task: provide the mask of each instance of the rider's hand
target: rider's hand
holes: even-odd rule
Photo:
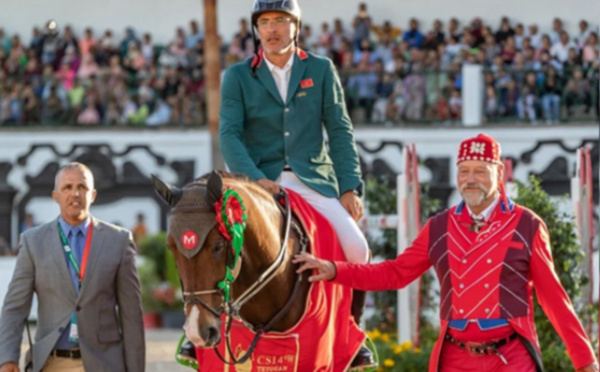
[[[18,365],[14,362],[6,362],[0,366],[0,372],[19,372],[19,370]]]
[[[281,187],[276,183],[268,179],[264,178],[260,179],[256,181],[264,188],[268,191],[273,194],[277,194],[280,191]]]
[[[359,221],[363,217],[364,211],[362,202],[358,195],[357,195],[352,191],[347,191],[340,197],[340,202],[344,208],[345,208],[355,221]]]
[[[318,273],[309,277],[309,282],[313,282],[323,280],[330,280],[334,279],[337,273],[335,264],[333,262],[319,259],[310,254],[305,252],[302,252],[293,258],[293,263],[302,263],[301,267],[297,270],[297,274],[307,270],[316,269]]]

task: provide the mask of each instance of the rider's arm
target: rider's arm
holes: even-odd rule
[[[358,154],[354,138],[352,124],[346,108],[344,93],[339,77],[332,62],[328,60],[329,66],[325,74],[323,89],[323,121],[329,138],[330,156],[333,162],[335,171],[339,186],[340,195],[351,190],[358,190],[362,192],[361,172],[359,162]]]
[[[237,74],[236,68],[229,68],[225,73],[223,78],[221,90],[220,118],[219,129],[221,151],[226,162],[229,168],[232,172],[246,175],[252,179],[257,180],[266,177],[263,172],[259,170],[250,157],[243,142],[245,112],[241,81]]]

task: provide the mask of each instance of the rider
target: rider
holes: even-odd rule
[[[231,171],[246,175],[275,195],[283,186],[299,194],[319,212],[329,220],[336,232],[347,260],[353,263],[367,263],[369,255],[368,244],[356,222],[363,216],[361,171],[351,122],[345,104],[343,89],[332,60],[305,52],[298,47],[298,36],[301,24],[301,13],[297,0],[255,0],[251,17],[255,52],[254,58],[234,65],[226,71],[222,81],[220,115],[220,140],[222,153]],[[358,324],[364,307],[364,292],[354,292],[352,312]],[[363,349],[355,361],[361,366],[372,364],[372,356]],[[327,151],[323,128],[327,134],[330,150]]]

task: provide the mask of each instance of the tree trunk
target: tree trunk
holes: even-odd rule
[[[219,148],[219,142],[218,138],[219,124],[220,88],[221,64],[221,59],[220,55],[221,43],[217,29],[217,0],[204,0],[204,18],[205,34],[204,57],[204,72],[206,99],[206,116],[209,130],[211,134],[212,158],[212,165],[214,169],[225,169],[224,161]]]

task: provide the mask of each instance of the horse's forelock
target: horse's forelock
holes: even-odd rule
[[[262,210],[261,217],[255,215],[257,225],[265,225],[257,228],[261,230],[272,223],[265,224],[269,219],[273,224],[279,216],[279,210],[272,195],[257,183],[244,176],[219,171],[222,177],[223,186],[229,187],[237,192],[244,202],[245,206],[248,211],[258,208]],[[198,207],[207,207],[208,205],[205,196],[207,192],[207,185],[208,175],[197,179],[184,186],[182,196],[175,208]],[[180,224],[189,226],[190,219],[198,219],[201,215],[194,216],[194,213],[188,213],[185,219],[180,218],[171,219],[170,231],[177,235],[182,233]],[[204,224],[210,226],[195,228],[202,243],[207,235],[209,230],[215,227],[214,223],[208,224],[203,216]],[[193,252],[180,249],[180,251],[189,257],[198,252]],[[269,235],[273,232],[268,227],[263,234]],[[212,215],[213,223],[216,216]],[[206,212],[200,212],[207,216]]]

